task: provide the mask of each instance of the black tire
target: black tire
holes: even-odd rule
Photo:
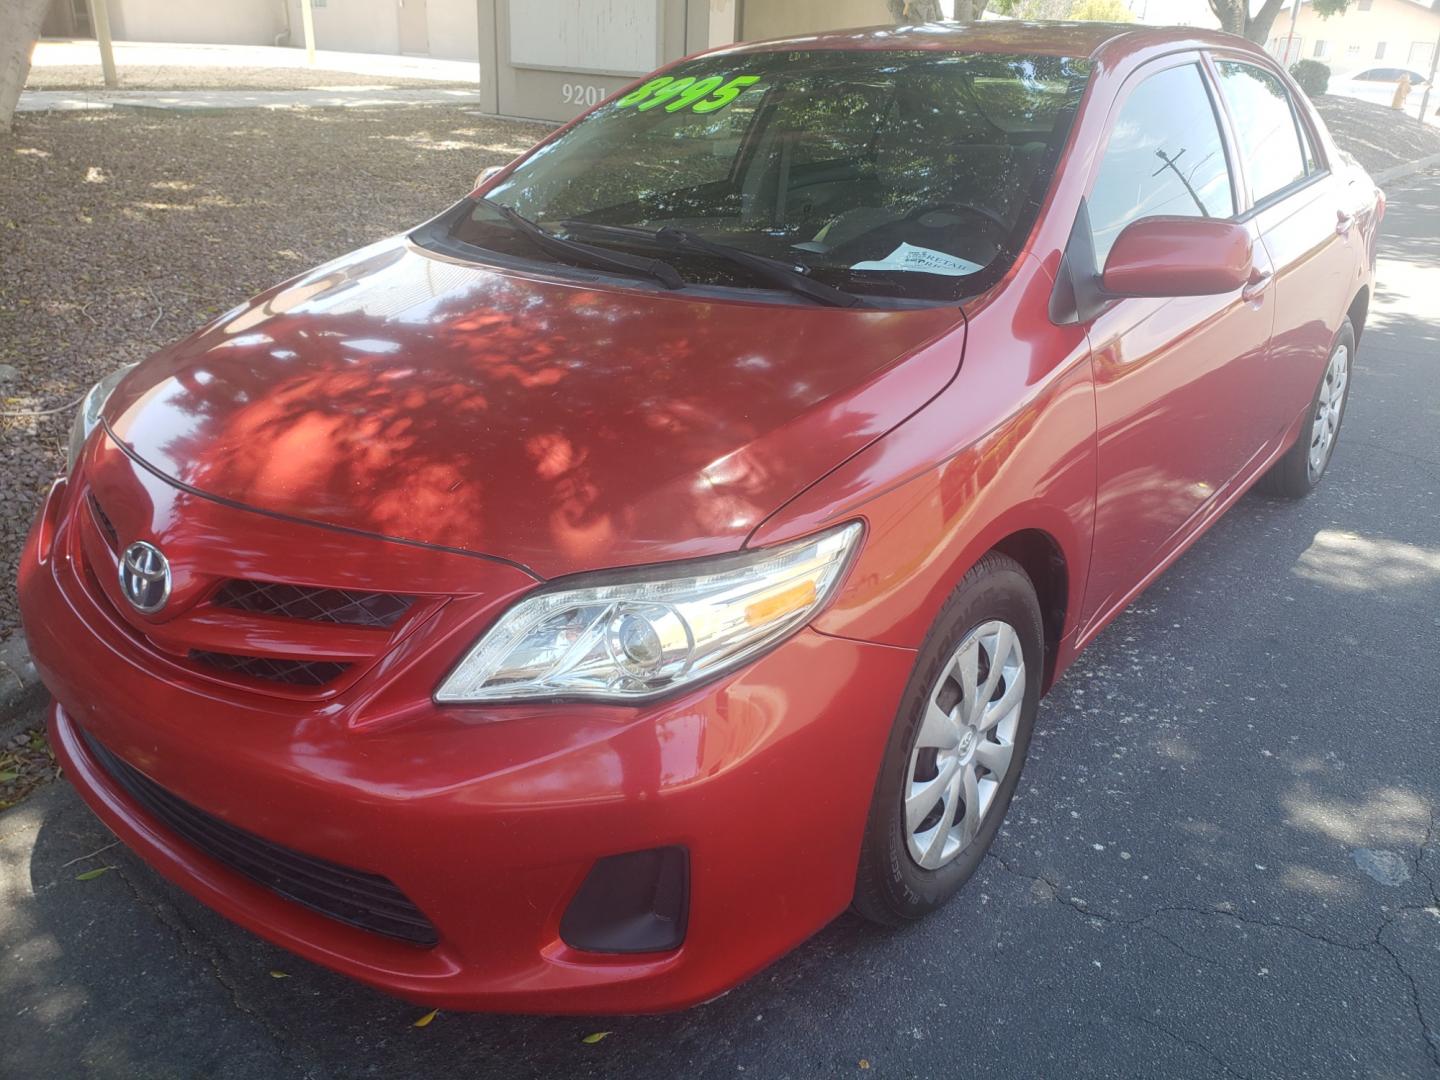
[[[1356,339],[1351,319],[1345,317],[1327,358],[1326,367],[1313,395],[1300,433],[1292,446],[1257,482],[1256,490],[1279,498],[1298,499],[1307,496],[1320,482],[1332,457],[1347,406],[1353,375]],[[1313,443],[1312,425],[1320,406],[1321,395],[1330,376],[1331,363],[1340,348],[1347,349],[1348,368],[1339,411],[1332,435],[1317,469],[1310,460]]]
[[[861,853],[852,908],[861,916],[884,925],[899,925],[919,918],[943,905],[971,877],[998,832],[1022,771],[1038,707],[1045,660],[1042,617],[1033,584],[1017,562],[993,551],[980,560],[967,574],[945,604],[920,651],[891,733],[874,790]],[[992,620],[1002,620],[1015,629],[1025,666],[1025,686],[1010,764],[970,843],[938,869],[924,869],[910,852],[906,837],[902,794],[910,781],[911,756],[932,691],[966,635]]]

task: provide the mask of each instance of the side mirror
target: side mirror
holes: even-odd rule
[[[1207,218],[1154,217],[1137,220],[1121,231],[1109,253],[1101,279],[1101,289],[1109,297],[1169,297],[1223,294],[1243,287],[1251,278],[1253,267],[1252,241],[1248,232],[1242,225]]]
[[[490,181],[493,177],[503,170],[507,166],[501,165],[493,165],[485,168],[477,175],[473,190],[480,188]]]

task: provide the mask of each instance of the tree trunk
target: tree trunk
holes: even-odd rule
[[[944,17],[938,0],[887,0],[887,7],[893,22],[903,25],[912,25],[929,22],[939,21]]]
[[[1248,12],[1247,0],[1209,0],[1210,9],[1220,23],[1220,30],[1243,36]]]
[[[1283,0],[1265,0],[1260,10],[1252,16],[1247,16],[1244,34],[1249,40],[1263,46],[1268,40],[1271,28],[1281,9]]]
[[[1270,31],[1280,11],[1283,0],[1265,0],[1259,11],[1251,16],[1248,0],[1209,0],[1209,7],[1219,22],[1223,31],[1245,37],[1249,40],[1263,46],[1269,38]]]
[[[989,0],[955,0],[955,12],[954,17],[956,21],[967,22],[980,20],[985,11]]]
[[[10,131],[14,111],[29,71],[32,48],[38,37],[49,0],[0,0],[0,130]]]

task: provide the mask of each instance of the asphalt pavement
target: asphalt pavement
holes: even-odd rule
[[[905,931],[879,931],[845,915],[787,958],[717,1001],[681,1014],[644,1018],[517,1018],[444,1013],[417,1029],[423,1011],[320,970],[228,924],[140,864],[112,839],[64,784],[54,786],[0,817],[0,1077],[493,1077],[767,1077],[1440,1077],[1440,339],[1440,175],[1391,190],[1377,296],[1359,350],[1352,400],[1328,479],[1299,505],[1247,496],[1096,642],[1043,704],[1025,778],[993,856],[948,909]]]

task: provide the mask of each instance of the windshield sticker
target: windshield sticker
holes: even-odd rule
[[[691,112],[703,114],[718,111],[733,102],[743,90],[759,82],[761,77],[756,75],[740,75],[726,81],[725,76],[713,76],[705,78],[663,76],[653,79],[620,98],[615,104],[620,108],[633,107],[642,112],[663,105],[666,112],[674,113],[688,108]]]
[[[916,246],[903,242],[884,259],[854,263],[850,268],[856,270],[900,271],[919,272],[951,276],[962,276],[975,273],[983,269],[982,265],[935,250]]]

